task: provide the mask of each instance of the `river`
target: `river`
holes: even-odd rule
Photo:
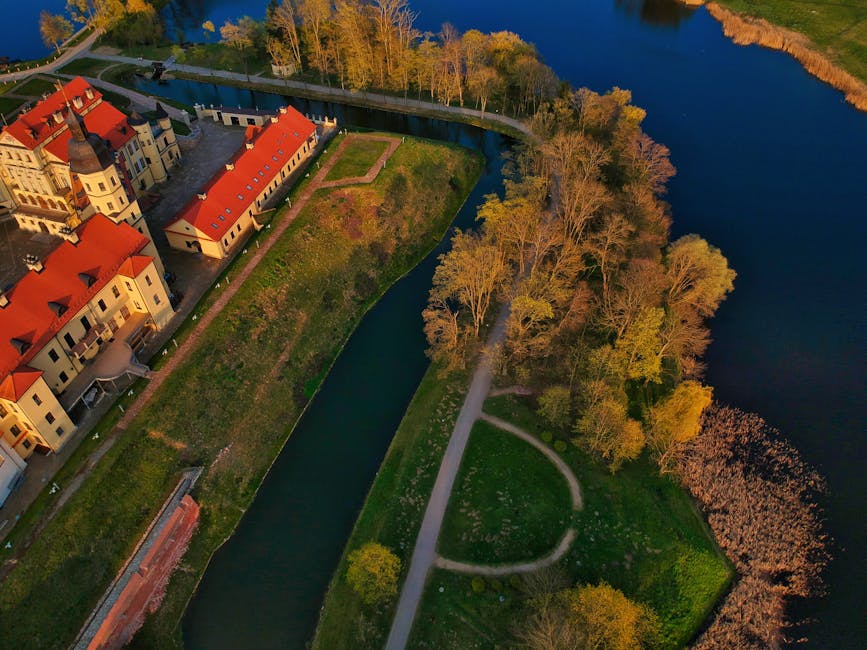
[[[569,82],[602,91],[614,85],[632,89],[635,102],[649,111],[644,127],[652,137],[670,147],[678,173],[670,184],[674,236],[696,231],[723,250],[738,273],[736,288],[713,322],[707,377],[720,400],[759,413],[784,432],[829,481],[828,527],[836,541],[827,597],[805,603],[798,613],[815,619],[803,629],[815,648],[867,648],[863,554],[867,541],[863,508],[867,485],[863,437],[867,426],[867,309],[863,247],[867,238],[867,116],[846,104],[840,93],[812,78],[785,53],[733,45],[704,9],[690,10],[670,0],[586,0],[582,2],[493,0],[411,0],[421,29],[434,31],[447,20],[460,29],[510,30],[535,43],[553,69]],[[302,647],[313,631],[321,598],[353,520],[406,403],[425,368],[419,314],[430,280],[434,259],[430,258],[393,288],[365,318],[286,447],[234,538],[217,554],[185,619],[184,635],[189,647]],[[503,141],[464,127],[354,110],[339,115],[347,122],[473,143],[494,158]],[[188,16],[175,12],[189,39],[197,40],[201,22],[246,14],[262,17],[264,0],[192,0]],[[208,102],[268,106],[277,98],[231,89],[217,89],[174,82],[158,90]],[[493,164],[467,205],[473,207],[497,183],[497,166]],[[472,218],[466,209],[458,221]]]

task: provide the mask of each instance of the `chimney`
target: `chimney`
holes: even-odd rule
[[[84,92],[87,99],[89,100],[93,99],[94,95],[93,91],[91,87],[86,87]]]
[[[42,271],[44,267],[40,259],[32,254],[28,254],[24,256],[23,260],[28,269],[38,273]]]
[[[226,163],[225,167],[227,171],[233,171],[235,167],[233,163]]]
[[[83,101],[81,97],[79,96],[75,96],[72,101],[73,105],[76,109],[81,109],[83,106]]]
[[[198,198],[203,201],[207,199],[207,194],[205,193],[198,193]]]
[[[53,112],[53,117],[56,123],[60,124],[61,122],[62,124],[64,120],[62,112],[60,110]]]
[[[279,120],[277,116],[271,116],[270,119],[271,123],[275,124],[278,123]]]
[[[284,105],[283,107],[280,107],[279,112],[282,114],[287,114],[287,109]]]
[[[254,147],[254,143],[252,141],[248,141],[244,144],[246,144],[246,148],[251,151]]]
[[[0,292],[0,308],[4,308],[9,305],[9,300],[5,293],[6,292]]]
[[[80,239],[76,231],[68,226],[63,226],[59,231],[60,236],[66,240],[74,245],[78,243]]]

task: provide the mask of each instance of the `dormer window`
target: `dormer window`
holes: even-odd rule
[[[83,102],[81,97],[76,95],[73,99],[73,104],[76,109],[81,109],[83,106]]]
[[[215,230],[219,229],[216,223],[212,223],[211,225]]]
[[[17,338],[12,338],[10,341],[13,346],[19,354],[23,354],[31,347],[31,343]]]
[[[82,272],[78,273],[78,277],[88,288],[92,286],[96,281],[95,277],[87,273]]]
[[[61,316],[67,311],[67,307],[61,303],[54,301],[49,301],[48,304],[49,308],[54,312],[57,317]]]
[[[237,196],[238,200],[244,201],[242,200],[244,199],[243,195],[239,194]]]

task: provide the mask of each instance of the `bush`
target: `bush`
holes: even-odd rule
[[[540,438],[541,436],[542,441],[548,444],[552,442],[553,438],[553,434],[549,431],[545,431],[543,432],[542,432]]]
[[[497,592],[501,592],[503,589],[503,585],[501,581],[496,579],[493,579],[490,584],[492,589]]]
[[[509,585],[514,589],[519,590],[523,587],[523,582],[520,576],[516,574],[514,574],[509,577]]]
[[[471,582],[471,585],[474,592],[479,593],[483,593],[486,587],[484,579],[480,577],[474,577]]]
[[[351,553],[348,558],[347,581],[365,604],[375,604],[388,600],[397,594],[397,582],[400,571],[401,563],[399,558],[387,548],[378,543],[370,542]]]
[[[565,452],[567,448],[567,443],[562,440],[556,440],[554,443],[554,448],[557,452],[561,454]]]
[[[539,408],[538,413],[553,426],[563,430],[568,427],[571,421],[571,394],[568,386],[552,386],[545,389],[539,397]]]

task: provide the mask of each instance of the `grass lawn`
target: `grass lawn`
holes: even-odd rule
[[[68,63],[58,70],[60,73],[73,75],[92,76],[97,76],[101,71],[110,66],[115,64],[114,62],[105,60],[83,57],[74,60]]]
[[[146,625],[136,642],[144,647],[180,647],[179,618],[212,553],[231,534],[274,458],[284,444],[302,410],[360,318],[388,286],[416,262],[438,241],[480,174],[481,160],[457,147],[408,139],[393,156],[389,166],[372,185],[318,192],[214,322],[198,339],[190,357],[172,374],[82,486],[29,549],[0,589],[0,647],[31,648],[66,647],[185,467],[200,464],[206,469],[193,494],[202,506],[201,522],[180,568],[170,582],[162,608]],[[460,189],[442,193],[451,180]],[[340,194],[339,210],[330,210]]]
[[[439,540],[438,552],[449,559],[488,564],[525,561],[546,555],[553,550],[571,522],[572,507],[566,480],[543,454],[524,441],[483,421],[478,421],[473,427],[449,503]]]
[[[40,98],[45,93],[52,93],[57,90],[53,82],[42,78],[31,78],[24,83],[18,86],[12,91],[16,94]]]
[[[763,18],[774,24],[805,34],[834,61],[863,81],[867,82],[867,5],[863,1],[839,2],[818,2],[811,0],[716,0],[722,5],[743,14]]]
[[[340,159],[329,172],[326,179],[331,180],[359,177],[367,173],[371,167],[387,148],[388,143],[382,141],[368,140],[350,140],[345,149]]]
[[[270,70],[270,60],[267,55],[258,56],[251,52],[247,54],[245,68],[245,57],[238,50],[220,43],[211,43],[209,44],[198,44],[185,50],[182,55],[178,56],[178,62],[186,65],[218,69],[242,74],[246,72],[252,75]]]
[[[6,97],[0,96],[0,114],[9,115],[17,109],[28,100],[18,98]]]
[[[345,580],[348,553],[369,541],[376,541],[392,549],[402,560],[401,581],[405,577],[416,538],[441,460],[469,383],[468,375],[454,376],[445,381],[437,377],[437,367],[431,367],[422,380],[397,431],[345,548],[343,556],[329,586],[312,648],[322,650],[340,649],[346,650],[382,647],[387,636],[397,600],[381,606],[365,606]]]

